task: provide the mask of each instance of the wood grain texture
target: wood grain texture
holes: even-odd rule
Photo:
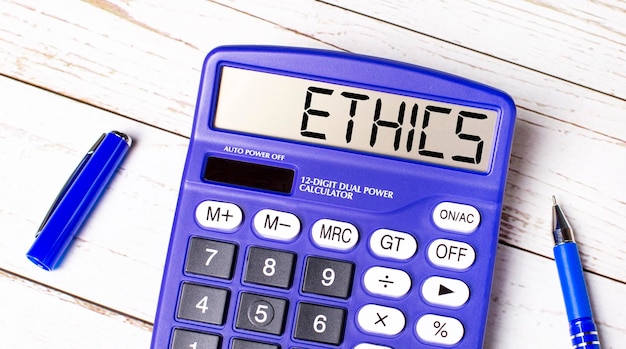
[[[24,335],[28,337],[25,343],[52,348],[84,347],[91,336],[103,347],[147,347],[191,124],[202,62],[207,52],[221,44],[277,44],[342,50],[414,63],[460,75],[503,89],[513,96],[519,109],[508,182],[485,348],[527,348],[526,337],[538,340],[537,347],[567,347],[567,327],[551,251],[551,195],[556,195],[575,228],[604,348],[621,348],[626,334],[624,317],[626,286],[625,260],[626,192],[622,177],[626,170],[626,133],[624,75],[624,3],[607,1],[560,3],[550,1],[431,3],[405,1],[294,1],[192,0],[180,1],[96,0],[86,1],[0,0],[0,76],[0,161],[0,272],[0,288],[11,296],[0,300],[0,309],[9,309],[0,329],[15,329],[0,337],[1,347],[19,347]],[[72,169],[101,132],[113,129],[125,130],[135,138],[134,146],[59,270],[49,274],[30,265],[24,255],[46,210]],[[31,314],[45,308],[43,315],[68,314],[51,327]],[[77,339],[65,344],[65,328],[76,328]],[[441,23],[436,16],[458,19]]]
[[[432,37],[549,75],[626,100],[626,69],[626,3],[619,1],[573,1],[565,2],[554,0],[530,1],[481,1],[441,2],[435,7],[432,2],[424,0],[419,1],[407,0],[391,1],[377,0],[365,2],[355,2],[347,0],[329,0],[328,2]]]

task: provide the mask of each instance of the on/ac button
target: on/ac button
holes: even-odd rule
[[[462,233],[471,233],[475,231],[480,223],[481,218],[480,214],[476,208],[470,205],[447,202],[442,202],[435,207],[432,214],[433,220],[436,226],[444,230]]]

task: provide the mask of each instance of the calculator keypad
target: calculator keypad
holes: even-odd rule
[[[331,345],[342,345],[348,318],[348,311],[334,302],[350,299],[355,276],[355,262],[307,255],[301,261],[297,253],[259,246],[248,246],[240,253],[238,244],[194,236],[189,241],[185,265],[185,274],[232,282],[235,267],[239,259],[244,257],[242,283],[259,288],[256,292],[246,290],[231,296],[237,298],[230,310],[231,291],[227,286],[217,287],[191,282],[182,282],[177,311],[177,319],[220,326],[225,325],[228,314],[234,312],[234,329],[274,336],[289,334],[296,340]],[[381,265],[373,265],[363,271],[362,287],[371,297],[373,303],[363,305],[355,312],[354,321],[360,331],[375,336],[394,337],[407,329],[407,319],[400,309],[375,303],[377,299],[401,299],[414,287],[412,277],[404,270],[383,266],[385,260],[405,261],[417,254],[418,244],[415,238],[408,233],[387,229],[379,229],[371,233],[367,242],[373,255],[380,259]],[[319,218],[310,229],[311,239],[321,250],[350,251],[360,239],[360,233],[353,223]],[[279,345],[264,340],[260,341],[238,338],[223,341],[220,335],[177,328],[173,331],[171,349],[194,347],[212,349],[220,348],[222,342],[231,349],[282,349]],[[460,308],[469,301],[470,289],[462,280],[438,276],[430,276],[418,287],[422,298],[429,304],[450,308]],[[299,218],[293,213],[264,209],[254,215],[251,224],[256,234],[261,238],[289,243],[299,235],[302,228]],[[455,318],[433,314],[424,314],[412,325],[415,336],[424,342],[440,345],[455,345],[464,337],[464,325]],[[476,257],[473,247],[464,242],[440,238],[430,242],[426,252],[428,261],[437,268],[462,272],[472,266]],[[197,206],[195,217],[200,227],[231,233],[242,225],[244,213],[238,205],[217,201],[204,201]],[[294,273],[300,260],[303,265],[299,293],[321,301],[291,301],[276,294],[263,294],[262,289],[267,288],[289,292],[293,287]],[[480,214],[471,206],[438,205],[433,213],[443,217],[445,210],[461,209],[474,220]],[[354,347],[360,349],[391,349],[377,344],[361,343]],[[293,328],[285,329],[289,317],[293,317]],[[332,302],[324,302],[323,297],[327,297]]]

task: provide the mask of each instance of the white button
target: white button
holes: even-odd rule
[[[392,348],[385,346],[376,345],[367,343],[362,343],[357,345],[352,349],[392,349]]]
[[[452,307],[459,307],[465,304],[469,298],[470,294],[469,287],[464,282],[460,280],[435,276],[432,276],[425,281],[422,286],[422,294],[428,303]]]
[[[432,214],[433,221],[440,229],[463,233],[471,233],[476,230],[476,229],[480,223],[481,218],[480,214],[476,208],[470,205],[447,202],[442,202],[435,207]]]
[[[459,270],[464,270],[470,267],[475,262],[475,250],[467,243],[443,239],[437,239],[430,244],[428,251],[428,257],[431,262],[437,266]]]
[[[394,298],[398,298],[407,294],[411,286],[411,278],[407,273],[401,270],[382,267],[372,267],[365,272],[364,279],[364,285],[368,292],[373,293],[371,294]]]
[[[253,219],[253,226],[258,234],[266,238],[274,240],[287,241],[291,241],[296,238],[300,231],[301,225],[298,217],[293,214],[269,209],[265,209],[258,212]]]
[[[458,343],[463,338],[464,332],[464,328],[460,321],[454,318],[431,314],[426,314],[417,321],[416,328],[416,332],[419,338],[426,342],[445,345],[453,345]]]
[[[385,229],[379,229],[372,234],[369,242],[370,248],[374,254],[380,257],[389,258],[399,260],[406,260],[412,257],[417,252],[417,243],[415,239],[412,235],[406,233]]]
[[[355,246],[359,238],[359,233],[356,227],[349,223],[327,219],[321,219],[315,222],[311,230],[312,239],[319,247],[343,251],[349,250]]]
[[[359,310],[357,317],[357,321],[362,330],[369,333],[387,335],[395,335],[401,332],[405,326],[405,318],[402,312],[398,309],[372,304],[367,304]]]
[[[243,212],[237,205],[230,203],[214,201],[204,201],[197,206],[195,213],[196,221],[204,228],[209,229],[213,229],[228,232],[233,231],[240,226],[243,220]]]

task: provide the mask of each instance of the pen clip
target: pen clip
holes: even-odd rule
[[[70,186],[71,186],[82,171],[84,167],[93,154],[100,145],[104,139],[107,133],[103,133],[100,137],[90,149],[75,169],[62,188],[53,203],[49,209],[40,226],[35,236],[37,238],[58,206],[58,205],[61,200],[65,195]]]

